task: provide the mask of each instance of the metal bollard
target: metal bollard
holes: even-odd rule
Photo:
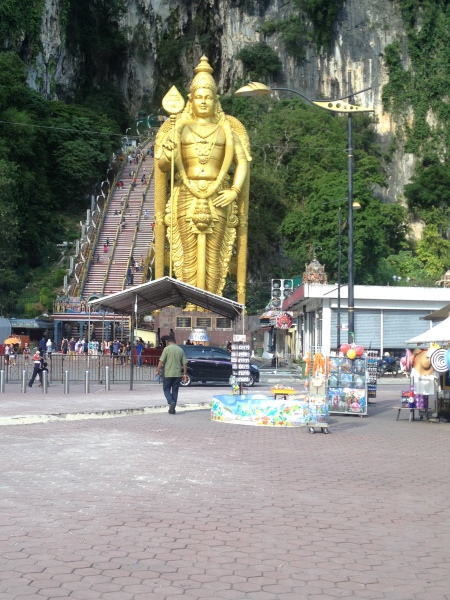
[[[26,393],[27,389],[27,374],[26,370],[23,370],[22,375],[21,393]]]
[[[5,373],[3,369],[1,370],[0,371],[0,393],[5,393]]]
[[[85,375],[85,393],[90,393],[90,374],[89,370],[86,370]]]
[[[48,372],[44,370],[42,373],[42,390],[43,394],[47,394],[48,392]]]
[[[106,391],[110,391],[110,368],[111,367],[107,366],[105,368],[105,389]]]
[[[66,370],[64,372],[64,394],[69,394],[69,372],[70,371]]]

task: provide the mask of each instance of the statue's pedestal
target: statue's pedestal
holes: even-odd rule
[[[247,395],[221,395],[213,396],[211,410],[211,420],[245,425],[295,427],[309,426],[313,423],[328,423],[328,406],[325,398],[302,395],[292,396],[286,399],[276,398],[262,394],[251,394]]]

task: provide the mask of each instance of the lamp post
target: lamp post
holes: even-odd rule
[[[337,329],[336,344],[338,351],[341,344],[340,338],[341,326],[341,292],[340,294],[341,286],[341,258],[342,248],[341,244],[342,238],[342,208],[340,205],[338,208],[338,274],[337,272],[338,280],[338,286],[337,319]],[[359,210],[362,206],[357,202],[352,202],[352,214],[354,210]]]
[[[298,95],[307,102],[321,108],[333,112],[348,114],[348,146],[347,150],[348,160],[348,194],[347,198],[348,204],[348,339],[349,343],[353,343],[355,339],[354,324],[354,256],[353,233],[353,159],[352,136],[352,114],[359,112],[373,112],[374,109],[359,106],[352,104],[353,96],[368,90],[372,88],[368,88],[352,93],[351,74],[349,70],[348,77],[348,95],[337,100],[328,100],[324,101],[312,100],[300,92],[291,88],[277,87],[270,88],[263,84],[258,82],[251,82],[236,91],[235,95],[239,97],[248,96],[262,96],[269,95],[274,91],[286,91]],[[348,98],[349,102],[345,102]]]

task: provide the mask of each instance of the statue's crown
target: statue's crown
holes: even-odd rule
[[[212,76],[213,70],[209,63],[207,56],[202,56],[198,65],[194,70],[196,74],[192,81],[190,88],[191,93],[195,92],[197,89],[204,88],[212,90],[213,92],[217,94],[217,88],[214,80]]]

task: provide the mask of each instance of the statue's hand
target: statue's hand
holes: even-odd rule
[[[167,160],[171,161],[173,154],[173,158],[176,159],[178,152],[178,148],[177,150],[176,143],[171,138],[167,138],[162,145],[163,151],[164,154]]]
[[[213,202],[214,205],[218,207],[224,207],[228,205],[237,199],[237,192],[231,189],[227,189],[221,191]]]

